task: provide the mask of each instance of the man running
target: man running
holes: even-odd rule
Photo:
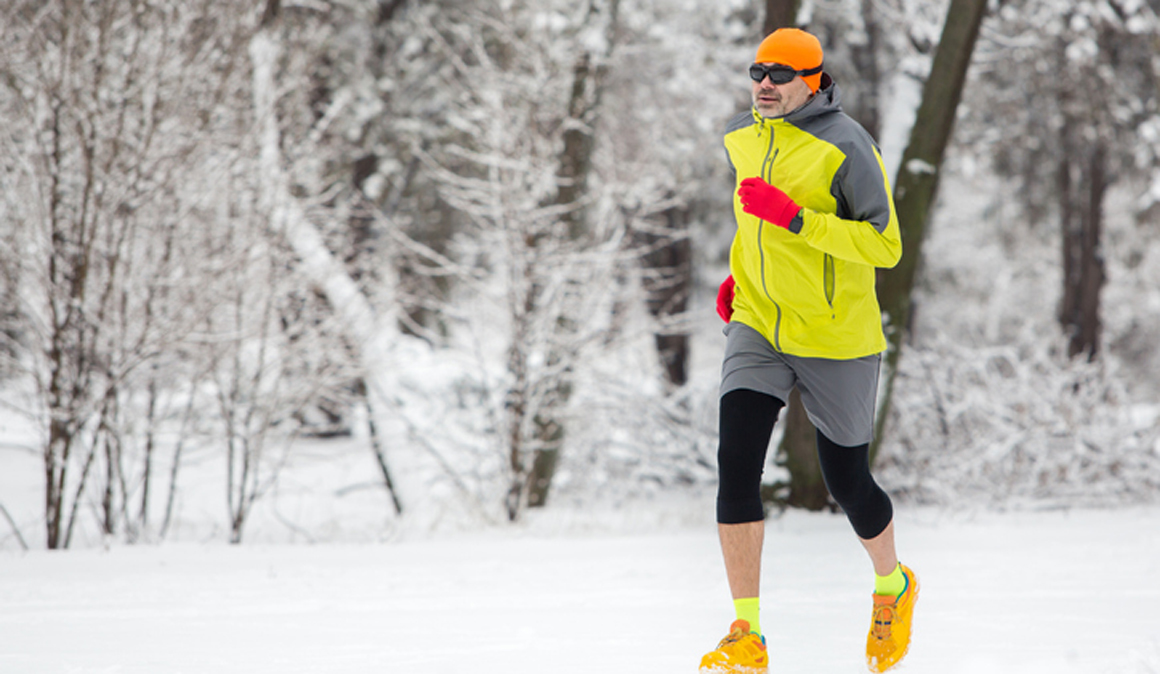
[[[728,323],[720,393],[719,485],[717,512],[719,535],[737,618],[717,649],[702,657],[702,671],[765,672],[769,659],[759,620],[759,586],[764,527],[760,483],[771,432],[793,386],[797,387],[807,414],[816,428],[820,467],[831,496],[842,507],[871,560],[875,575],[872,619],[865,653],[871,671],[882,672],[899,663],[909,647],[912,612],[919,588],[916,576],[896,559],[892,502],[871,476],[868,455],[872,435],[879,367],[886,345],[875,288],[875,267],[893,267],[901,257],[900,232],[882,158],[870,134],[841,111],[839,89],[823,68],[823,51],[817,37],[798,29],[780,29],[763,40],[750,69],[753,108],[730,120],[723,140],[735,175],[734,209],[737,227],[730,254],[730,275],[719,291],[718,311]]]

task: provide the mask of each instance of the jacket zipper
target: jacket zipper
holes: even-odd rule
[[[764,249],[762,238],[765,221],[759,219],[758,242],[758,250],[760,255],[762,288],[768,300],[772,303],[776,310],[776,319],[773,334],[773,345],[776,351],[781,351],[780,342],[780,325],[782,318],[782,311],[780,306],[770,295],[766,282]],[[772,167],[779,151],[774,148],[775,133],[771,124],[769,143],[760,176],[768,182],[772,182]]]

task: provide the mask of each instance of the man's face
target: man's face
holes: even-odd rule
[[[802,106],[812,97],[813,93],[808,84],[799,76],[795,76],[793,80],[785,84],[774,84],[767,75],[761,82],[752,81],[752,94],[753,104],[764,118],[782,117]]]

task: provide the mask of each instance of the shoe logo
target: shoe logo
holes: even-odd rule
[[[875,608],[873,619],[873,626],[872,633],[874,637],[880,640],[888,639],[891,637],[892,625],[895,615],[894,609],[890,606],[879,606]]]

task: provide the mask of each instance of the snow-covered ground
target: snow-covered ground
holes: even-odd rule
[[[171,529],[159,537],[170,454],[158,457],[147,545],[126,545],[121,533],[104,542],[96,526],[100,495],[93,486],[82,497],[72,551],[47,553],[44,549],[43,438],[10,411],[35,405],[0,406],[0,504],[12,521],[0,517],[0,674],[355,674],[694,673],[700,656],[724,634],[732,615],[712,519],[711,467],[689,472],[689,487],[676,490],[672,456],[709,437],[722,340],[711,302],[724,265],[705,271],[696,326],[689,430],[642,424],[658,382],[650,324],[638,332],[645,350],[625,348],[580,377],[603,378],[604,387],[578,387],[574,403],[589,405],[580,425],[614,437],[579,438],[556,479],[551,506],[512,526],[496,520],[504,485],[479,456],[469,436],[494,360],[471,361],[477,352],[505,353],[493,342],[409,364],[411,406],[465,396],[458,418],[433,405],[387,447],[410,509],[402,520],[393,515],[365,439],[297,445],[267,462],[283,466],[277,485],[256,506],[241,546],[226,546],[225,466],[219,442],[190,443],[182,461]],[[1057,358],[1058,241],[1045,224],[1025,223],[1014,196],[985,175],[969,180],[974,153],[953,149],[927,242],[913,345],[908,346],[896,400],[900,421],[891,429],[879,475],[898,497],[899,548],[923,580],[912,651],[902,672],[1010,674],[1160,674],[1160,504],[1154,501],[1160,447],[1155,345],[1160,324],[1160,246],[1133,217],[1131,190],[1109,199],[1104,249],[1109,275],[1104,293],[1106,360],[1086,368]],[[769,520],[765,561],[765,627],[776,674],[860,673],[870,604],[870,567],[842,516],[791,512]],[[729,99],[703,94],[719,86],[719,64],[749,55],[743,21],[729,40],[712,41],[706,22],[668,19],[649,30],[669,41],[663,53],[691,55],[685,78],[668,78],[667,106],[696,94],[708,111]],[[721,264],[730,229],[714,224],[697,232],[699,264]],[[888,166],[897,166],[911,116],[894,109],[882,139]],[[721,162],[717,112],[690,115],[714,162]],[[405,467],[437,451],[454,453],[454,467],[430,480]],[[676,3],[669,11],[714,15],[752,3]],[[901,110],[918,104],[909,85],[892,99]],[[1058,509],[1077,502],[1126,505],[1113,509]]]
[[[596,479],[555,488],[551,506],[509,526],[472,504],[454,507],[447,479],[415,485],[428,504],[399,519],[392,514],[366,439],[296,443],[291,453],[270,460],[283,466],[276,488],[257,503],[241,546],[226,546],[224,461],[212,447],[191,448],[183,460],[172,527],[163,541],[146,545],[104,544],[95,527],[99,494],[85,493],[72,551],[44,552],[42,438],[25,422],[0,414],[0,500],[31,550],[25,552],[8,522],[0,517],[0,674],[357,674],[694,673],[700,656],[722,636],[733,617],[713,525],[712,486],[699,482],[682,491],[644,480],[605,487]],[[891,459],[880,473],[898,498],[899,551],[923,580],[913,648],[901,672],[941,674],[1160,674],[1160,504],[1069,510],[1043,508],[1076,502],[1072,490],[1056,489],[1049,500],[1031,500],[987,471],[986,430],[1001,448],[1011,430],[999,424],[953,426],[971,443],[926,442]],[[870,567],[842,516],[790,512],[768,521],[763,625],[770,643],[773,674],[852,674],[865,671],[861,656],[870,610]],[[1004,268],[999,256],[942,225],[929,245],[944,246],[944,274],[978,296],[929,292],[923,319],[955,335],[970,335],[969,324],[991,326],[967,344],[930,338],[911,349],[903,364],[924,365],[922,348],[969,358],[998,353],[1011,323],[991,308],[987,270]],[[1145,485],[1148,453],[1112,441],[1137,432],[1140,447],[1154,448],[1155,405],[1144,375],[1122,367],[1140,393],[1131,427],[1107,423],[1099,456]],[[958,408],[988,419],[986,410],[1050,399],[1052,377],[1012,356],[1011,367],[1028,369],[1024,387],[1005,399],[969,399]],[[693,371],[707,401],[714,393],[721,329],[709,309]],[[151,526],[162,518],[168,458],[157,468]],[[1109,478],[1092,488],[1077,475],[1070,481],[1114,504],[1119,483]],[[1036,454],[1059,464],[1099,461],[1043,445]],[[911,423],[897,432],[911,432],[935,405],[913,392]],[[1116,293],[1155,287],[1142,266]],[[993,486],[995,493],[963,503],[964,486]],[[914,506],[915,484],[940,505]],[[1025,293],[1048,292],[1026,279],[1010,284]],[[604,443],[587,450],[604,462],[615,446]],[[977,396],[1007,389],[983,385],[963,392]],[[941,365],[960,383],[956,362],[944,357]],[[963,305],[971,310],[957,322],[942,320]],[[976,252],[967,260],[949,254],[957,248]],[[1039,331],[1049,317],[1025,323]],[[397,442],[390,451],[420,451]],[[1031,302],[1026,313],[1051,311]]]
[[[497,673],[694,672],[700,656],[722,636],[732,616],[711,521],[647,531],[622,514],[547,513],[516,527],[361,544],[229,546],[213,543],[0,553],[0,672],[11,674],[343,673]],[[1160,670],[1160,508],[1150,507],[1092,511],[1027,512],[899,510],[900,548],[923,582],[912,651],[902,671],[939,673],[1154,674]],[[767,593],[763,616],[775,673],[826,674],[864,672],[860,654],[869,617],[869,568],[843,517],[792,512],[768,521],[764,576]]]

